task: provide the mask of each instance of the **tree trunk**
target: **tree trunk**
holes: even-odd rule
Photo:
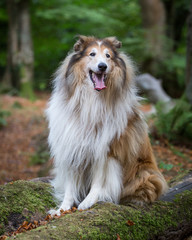
[[[30,0],[7,0],[7,8],[9,19],[9,36],[7,66],[3,80],[4,85],[12,86],[21,90],[22,95],[29,98],[33,98],[32,84],[33,76],[33,65],[34,61],[31,35],[30,24],[30,19],[29,8]]]
[[[189,101],[192,105],[192,2],[191,0],[191,4],[190,13],[187,22],[188,27],[187,42],[187,50],[186,67],[186,94]]]
[[[8,21],[8,48],[7,61],[7,65],[5,73],[3,79],[3,85],[10,88],[13,86],[14,87],[18,87],[18,70],[19,66],[18,57],[19,48],[18,35],[18,7],[14,0],[7,0],[7,10],[9,18]]]
[[[166,34],[172,42],[171,47],[170,45],[172,51],[176,51],[179,46],[182,39],[183,31],[185,25],[189,10],[187,6],[190,5],[189,1],[191,0],[181,1],[170,0],[168,1],[164,1],[165,8],[168,16],[166,20],[167,25],[166,28]]]
[[[145,70],[151,73],[154,73],[156,67],[156,63],[163,57],[164,48],[163,44],[164,42],[165,30],[165,21],[166,17],[165,10],[163,3],[161,0],[140,0],[141,11],[143,23],[143,25],[146,31],[146,36],[145,34],[146,42],[146,47],[148,58],[144,64],[144,66]]]
[[[27,97],[33,98],[32,88],[33,72],[33,66],[34,60],[32,42],[31,35],[30,22],[30,18],[29,7],[30,1],[28,0],[20,0],[19,4],[20,14],[20,20],[19,18],[20,24],[20,60],[21,64],[20,69],[20,84],[21,92],[22,96]]]
[[[126,206],[100,202],[95,205],[90,209],[83,211],[79,211],[54,219],[47,224],[41,226],[36,229],[19,234],[12,238],[28,240],[31,239],[76,239],[104,239],[150,240],[183,240],[192,234],[192,173],[190,173],[182,181],[180,177],[177,180],[178,184],[174,183],[174,187],[170,188],[169,192],[158,201],[151,205],[147,205],[143,207],[138,207],[134,203]],[[35,181],[16,181],[0,187],[0,232],[17,229],[26,219],[31,222],[43,220],[46,215],[46,211],[54,205],[53,199],[51,195],[51,188],[49,184],[38,182],[36,178]],[[42,181],[48,181],[44,177]],[[27,230],[29,228],[25,226]]]

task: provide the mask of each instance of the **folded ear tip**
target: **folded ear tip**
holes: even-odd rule
[[[77,39],[77,40],[73,47],[74,51],[79,51],[81,47],[81,44],[84,42],[83,37],[82,35],[78,34],[74,37]]]
[[[76,51],[82,50],[81,49],[83,44],[87,41],[88,37],[83,35],[78,34],[74,37],[78,39],[77,40],[75,44],[74,45],[73,49]]]
[[[82,44],[80,40],[77,40],[73,47],[74,51],[79,51],[81,47],[81,43]]]
[[[85,41],[87,37],[83,35],[79,34],[78,35],[77,33],[76,38],[78,38],[79,41],[84,42]]]
[[[123,42],[119,41],[115,36],[114,39],[113,43],[116,48],[121,48],[122,47],[122,43]]]
[[[117,40],[119,42],[116,44],[116,48],[121,48],[122,46],[122,42],[121,42]]]
[[[110,42],[111,42],[112,45],[117,48],[121,48],[122,46],[122,42],[121,42],[114,36],[110,37],[107,37],[106,40]]]

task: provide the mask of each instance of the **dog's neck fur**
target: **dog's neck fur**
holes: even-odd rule
[[[128,119],[132,117],[135,106],[138,105],[136,96],[133,89],[131,90],[121,97],[121,99],[114,104],[108,105],[100,95],[103,92],[93,92],[84,85],[80,85],[74,92],[70,99],[65,100],[65,89],[55,89],[54,96],[52,99],[48,112],[50,112],[50,121],[54,126],[54,119],[57,119],[57,125],[60,120],[59,128],[58,125],[51,129],[49,139],[53,137],[56,139],[62,138],[63,144],[58,145],[56,140],[55,142],[55,147],[51,149],[53,156],[57,155],[53,151],[58,148],[65,146],[65,151],[55,151],[62,153],[62,156],[57,156],[55,160],[57,166],[57,159],[62,159],[64,161],[59,160],[59,164],[67,165],[76,169],[83,166],[86,167],[91,162],[99,161],[107,157],[107,152],[108,154],[110,144],[115,137],[119,138],[127,125]],[[76,141],[74,141],[74,135],[76,135]]]

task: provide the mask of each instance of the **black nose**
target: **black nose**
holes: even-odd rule
[[[98,64],[98,67],[99,71],[105,71],[107,69],[107,65],[104,63],[102,62]]]

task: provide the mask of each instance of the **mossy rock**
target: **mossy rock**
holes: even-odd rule
[[[151,205],[140,207],[131,204],[127,206],[117,205],[110,203],[98,203],[90,209],[81,212],[79,211],[63,216],[35,229],[7,238],[10,239],[25,239],[23,240],[42,239],[49,240],[53,239],[57,240],[64,239],[89,239],[93,240],[100,239],[104,240],[106,239],[115,240],[119,238],[122,240],[126,239],[131,240],[150,240],[154,239],[179,240],[183,240],[192,233],[192,190],[187,190],[179,194],[176,194],[173,201],[169,202],[160,200]],[[55,207],[52,196],[50,185],[41,182],[17,181],[0,187],[0,201],[1,231],[15,230],[25,219],[29,221],[43,219],[48,209]],[[9,221],[16,225],[10,227]]]
[[[0,236],[5,232],[15,231],[24,220],[30,221],[33,219],[38,220],[43,218],[47,213],[48,209],[55,206],[52,196],[51,192],[52,190],[49,184],[40,182],[22,181],[16,181],[0,186]]]
[[[185,234],[189,235],[192,229],[186,232],[179,238],[176,237],[170,238],[170,233],[172,233],[180,227],[178,226],[184,226],[190,229],[190,225],[192,222],[192,213],[191,209],[192,203],[192,191],[186,191],[178,196],[173,202],[156,201],[156,203],[150,206],[141,207],[137,207],[134,205],[125,206],[112,204],[113,203],[98,203],[91,209],[81,212],[76,212],[51,221],[50,223],[28,232],[17,235],[16,239],[24,240],[41,239],[47,240],[52,239],[58,240],[62,239],[73,239],[75,240],[80,239],[103,240],[107,239],[112,240],[116,240],[118,235],[121,240],[127,239],[130,240],[138,240],[161,239],[159,236],[165,236],[165,239],[184,239]]]

